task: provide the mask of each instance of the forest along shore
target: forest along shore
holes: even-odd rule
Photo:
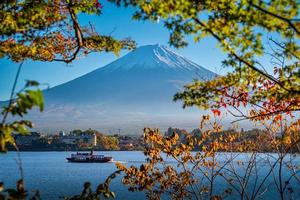
[[[141,151],[145,146],[142,135],[127,135],[115,134],[111,135],[105,134],[93,129],[83,130],[76,129],[67,133],[62,131],[55,134],[48,134],[48,135],[37,132],[31,132],[26,135],[15,134],[14,137],[20,151],[88,151],[92,150],[99,151]],[[231,129],[212,134],[217,138],[221,136],[225,138],[231,135],[239,135],[238,139],[233,144],[233,148],[236,152],[240,152],[238,145],[245,141],[252,141],[256,143],[261,143],[261,145],[256,145],[256,149],[248,149],[247,152],[253,151],[260,152],[272,152],[272,147],[267,143],[268,138],[266,133],[262,130],[258,129],[254,129],[245,131],[244,130],[238,131]],[[184,143],[186,133],[196,138],[201,138],[201,133],[200,129],[195,129],[189,132],[184,129],[175,128],[169,127],[167,131],[164,133],[167,137],[174,133],[178,134],[182,143]],[[8,150],[15,151],[14,147],[10,146]],[[200,147],[193,149],[196,151],[202,148]],[[293,152],[300,152],[296,148]],[[214,140],[213,136],[210,140]],[[205,141],[208,143],[212,141]],[[234,148],[235,145],[238,148]]]

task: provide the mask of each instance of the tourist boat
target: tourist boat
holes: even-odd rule
[[[110,156],[101,155],[97,155],[93,154],[93,151],[89,152],[91,153],[81,153],[71,154],[71,157],[66,158],[69,162],[86,163],[104,163],[113,161],[113,158]]]

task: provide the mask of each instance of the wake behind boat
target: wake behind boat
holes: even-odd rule
[[[110,156],[101,155],[97,155],[93,154],[93,151],[89,152],[91,153],[81,153],[77,152],[76,154],[71,154],[71,157],[65,158],[70,162],[87,163],[104,163],[113,161],[113,158]]]

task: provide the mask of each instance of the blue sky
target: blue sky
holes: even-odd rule
[[[96,26],[96,30],[102,34],[110,34],[112,31],[112,36],[121,39],[121,38],[130,37],[137,42],[138,46],[158,43],[164,45],[168,45],[169,31],[163,27],[163,22],[155,23],[139,21],[133,21],[131,17],[134,9],[126,8],[118,8],[112,4],[103,1],[103,14],[100,16],[81,16],[80,21],[84,23],[90,22]],[[91,71],[104,66],[109,63],[118,58],[113,53],[93,53],[88,56],[75,61],[71,64],[67,65],[63,63],[55,62],[48,63],[44,62],[40,62],[26,61],[23,66],[18,84],[18,88],[24,85],[24,80],[36,80],[41,83],[45,83],[52,87],[63,83],[83,75]],[[175,49],[175,51],[184,56],[206,68],[219,74],[223,74],[225,70],[220,71],[221,62],[224,56],[220,49],[216,48],[216,43],[214,39],[210,38],[205,39],[196,44],[194,43],[192,38],[188,38],[190,45],[182,50]],[[12,62],[6,59],[0,59],[0,101],[8,99],[9,95],[17,69],[18,64]],[[122,51],[121,56],[127,53],[126,51]]]

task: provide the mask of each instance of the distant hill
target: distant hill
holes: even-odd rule
[[[41,114],[34,112],[30,114],[30,118],[34,121],[38,129],[51,130],[82,128],[92,127],[105,131],[117,132],[115,131],[120,128],[127,133],[137,133],[145,126],[152,126],[167,127],[182,124],[183,128],[195,128],[199,121],[199,111],[191,110],[183,111],[180,103],[174,103],[172,100],[175,93],[182,89],[183,85],[195,79],[206,80],[213,78],[216,74],[181,56],[166,47],[158,45],[146,45],[138,48],[117,60],[107,65],[78,78],[45,91],[44,92],[46,107],[45,111]]]

